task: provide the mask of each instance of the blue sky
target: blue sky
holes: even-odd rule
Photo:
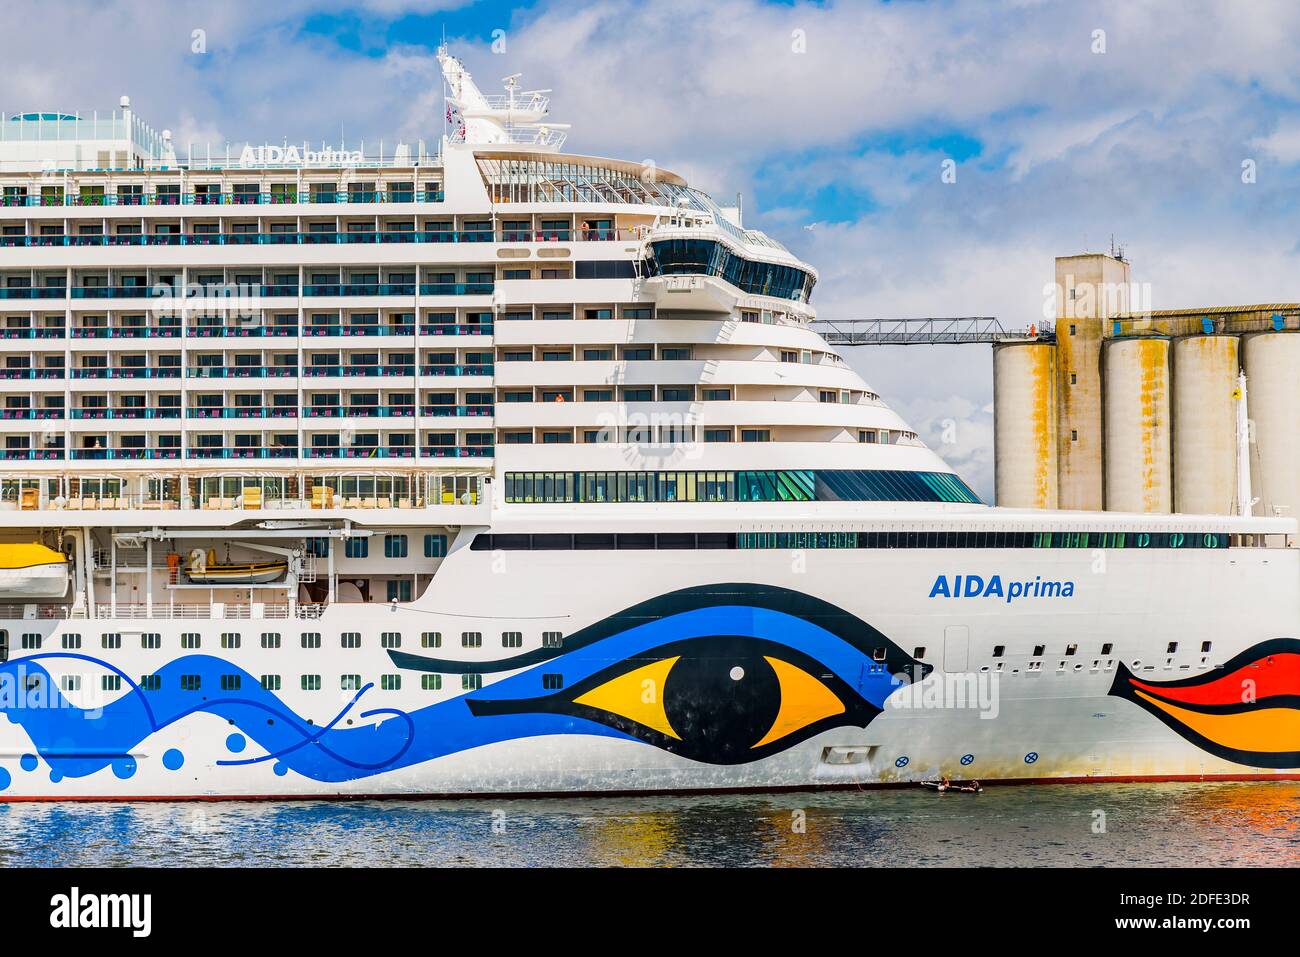
[[[1278,0],[1177,0],[1066,2],[1047,0],[778,3],[755,0],[541,0],[520,4],[458,0],[174,0],[61,0],[61,21],[78,23],[51,48],[19,30],[0,34],[7,81],[2,109],[110,110],[124,92],[147,122],[174,130],[177,142],[303,141],[434,139],[441,133],[441,82],[433,53],[443,31],[486,89],[519,70],[528,86],[551,87],[554,119],[572,123],[570,150],[656,162],[725,199],[743,192],[747,223],[766,229],[821,271],[814,304],[826,318],[996,314],[1010,327],[1040,322],[1054,257],[1123,243],[1155,307],[1300,300],[1300,231],[1295,220],[1300,174],[1300,4]],[[849,360],[984,495],[992,493],[991,355],[982,346],[851,350]],[[48,20],[49,0],[6,0],[9,23]],[[956,163],[956,183],[941,181],[941,166]],[[1253,183],[1242,179],[1244,161],[1257,171]]]

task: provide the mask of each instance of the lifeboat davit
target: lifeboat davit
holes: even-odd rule
[[[63,598],[67,593],[70,580],[68,559],[64,554],[39,543],[18,543],[14,544],[0,544],[0,599],[44,599]]]

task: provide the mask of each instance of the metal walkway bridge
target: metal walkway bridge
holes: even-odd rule
[[[816,320],[811,327],[833,345],[851,346],[868,345],[886,345],[991,343],[1052,338],[1053,330],[1050,324],[1034,325],[1018,330],[1007,330],[996,317],[930,317],[905,319]]]

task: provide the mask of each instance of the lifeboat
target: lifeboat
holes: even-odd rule
[[[252,585],[265,584],[277,581],[287,573],[287,561],[254,562],[246,563],[217,562],[215,550],[209,550],[206,556],[200,548],[191,551],[186,576],[192,584],[215,585]]]
[[[63,598],[67,593],[70,579],[68,558],[60,552],[39,543],[0,544],[0,598],[13,599],[42,599]]]

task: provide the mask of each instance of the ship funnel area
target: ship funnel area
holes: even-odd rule
[[[450,143],[476,146],[525,147],[531,150],[559,151],[567,135],[568,125],[548,122],[549,104],[548,90],[518,90],[520,73],[503,78],[504,94],[484,95],[463,63],[442,46],[437,54],[445,82],[446,120],[453,130],[447,139]]]

